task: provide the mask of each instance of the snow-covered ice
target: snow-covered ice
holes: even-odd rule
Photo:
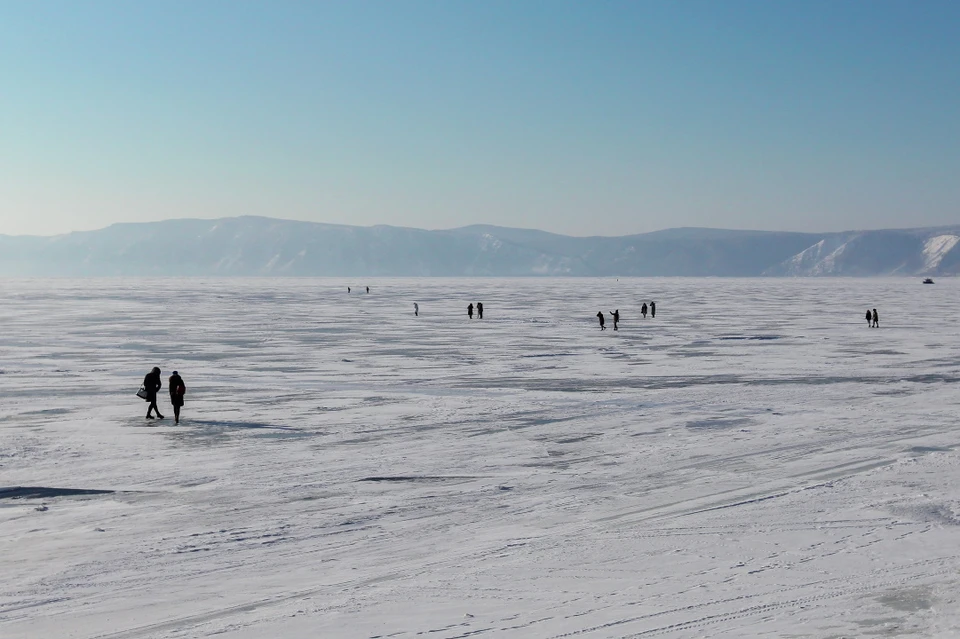
[[[960,281],[945,279],[930,287],[912,279],[419,279],[1,280],[0,288],[0,637],[15,638],[223,637],[229,639],[344,637],[764,637],[955,636],[960,630],[960,294]],[[133,395],[153,365],[181,372],[188,389],[183,423],[174,427],[168,397],[161,391],[162,422],[144,421],[146,405]],[[620,308],[621,331],[598,331],[595,314]],[[466,305],[483,301],[485,320],[467,321]],[[640,319],[639,305],[656,299],[657,319]],[[877,307],[881,329],[867,329],[864,311]],[[64,489],[112,492],[61,494]]]

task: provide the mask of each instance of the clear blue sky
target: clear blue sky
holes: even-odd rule
[[[102,227],[114,222],[253,214],[336,223],[447,228],[476,223],[540,228],[575,235],[615,235],[686,226],[822,231],[960,223],[960,1],[733,0],[436,2],[134,1],[0,1],[0,233],[49,234]]]

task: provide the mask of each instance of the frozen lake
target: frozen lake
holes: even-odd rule
[[[0,637],[122,638],[509,637],[956,637],[960,623],[960,279],[923,287],[917,279],[654,279],[112,280],[0,280]],[[153,365],[182,374],[189,391],[181,425],[174,426],[166,388],[160,393],[164,421],[146,422],[146,405],[133,395]],[[620,308],[621,330],[598,331],[596,313]],[[483,301],[485,319],[467,321],[466,304]],[[640,303],[656,299],[657,319],[639,318]],[[863,313],[876,306],[882,328],[868,330]]]

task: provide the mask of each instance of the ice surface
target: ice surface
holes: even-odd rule
[[[955,636],[960,625],[960,347],[958,283],[945,278],[932,288],[910,279],[619,279],[173,280],[0,280],[0,637],[149,637],[302,638],[327,637],[764,637]],[[174,427],[168,398],[161,392],[165,421],[147,423],[135,390],[153,365],[180,372],[188,388],[183,424]],[[595,314],[620,308],[621,331],[598,331]],[[484,302],[485,320],[467,321],[466,304]],[[879,310],[881,329],[867,329],[864,311]],[[641,320],[638,307],[657,301],[657,318]]]

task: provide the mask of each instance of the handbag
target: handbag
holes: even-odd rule
[[[148,399],[148,394],[146,389],[144,385],[141,385],[139,390],[138,390],[136,394],[137,396],[145,401]]]

